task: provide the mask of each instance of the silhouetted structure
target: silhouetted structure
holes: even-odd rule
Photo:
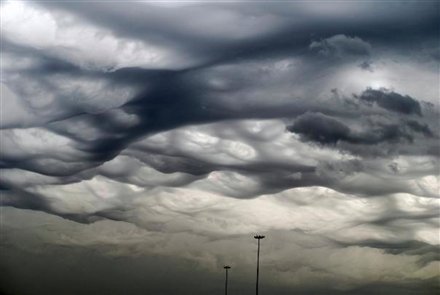
[[[231,267],[227,265],[225,266],[224,267],[226,275],[225,280],[225,295],[227,295],[228,285],[228,271]]]
[[[260,240],[265,238],[266,237],[261,235],[257,235],[253,237],[256,239],[257,239],[258,243],[257,258],[257,268],[256,285],[256,295],[258,295],[259,279],[259,264],[260,246]]]

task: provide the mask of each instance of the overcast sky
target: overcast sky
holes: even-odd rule
[[[432,294],[440,292],[439,183],[439,127],[440,4],[436,1],[278,1],[274,2],[196,1],[1,1],[1,191],[0,265],[2,293],[10,295],[23,294],[61,295],[86,294],[219,295],[224,293],[224,264],[231,265],[229,294],[251,295],[255,292],[256,243],[252,235],[262,234],[260,295]]]

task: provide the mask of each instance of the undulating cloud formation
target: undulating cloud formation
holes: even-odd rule
[[[229,294],[255,294],[256,234],[262,234],[260,293],[268,295],[289,294],[400,294],[435,294],[440,291],[439,125],[440,7],[438,1],[336,1],[235,2],[223,1],[5,1],[1,2],[2,71],[1,84],[1,286],[3,294],[224,294],[224,264],[231,264]]]

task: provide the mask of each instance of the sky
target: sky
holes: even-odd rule
[[[424,295],[440,293],[439,107],[440,25],[440,4],[436,1],[55,1],[1,1],[1,156],[0,293],[10,295],[40,294],[45,295],[103,294],[200,295],[224,294],[224,265],[229,265],[229,294],[254,294],[257,245],[254,235],[261,234],[260,294],[272,295]]]

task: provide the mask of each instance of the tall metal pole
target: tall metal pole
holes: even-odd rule
[[[257,258],[257,268],[256,285],[256,295],[258,295],[259,279],[259,264],[260,246],[260,240],[265,238],[266,237],[261,235],[257,235],[253,237],[256,239],[257,239],[258,243]]]
[[[225,295],[227,295],[228,285],[228,271],[231,267],[227,265],[225,267],[224,265],[225,273],[226,273],[225,280]]]

